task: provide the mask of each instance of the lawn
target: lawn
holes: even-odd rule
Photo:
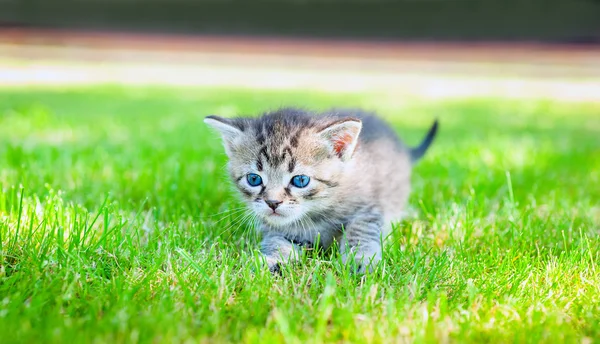
[[[246,90],[173,88],[125,88],[107,86],[69,89],[0,88],[0,339],[1,343],[166,342],[380,342],[584,342],[600,338],[600,103],[564,103],[548,100],[472,99],[428,102],[379,94],[323,94],[308,92],[264,92]],[[350,274],[334,252],[318,252],[305,258],[302,264],[287,267],[278,279],[257,268],[256,250],[259,239],[246,222],[224,171],[225,157],[219,138],[202,123],[204,115],[254,114],[283,105],[299,105],[320,110],[332,106],[359,106],[380,111],[410,145],[418,143],[435,117],[440,118],[440,136],[414,172],[409,218],[397,225],[379,271],[363,277]]]

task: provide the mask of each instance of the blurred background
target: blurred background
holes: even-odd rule
[[[424,97],[498,96],[519,97],[531,96],[594,101],[600,93],[600,0],[507,0],[503,1],[481,0],[354,0],[51,0],[0,0],[0,83],[5,85],[28,84],[77,84],[100,83],[201,85],[236,86],[258,88],[307,88],[329,91],[351,91],[374,90]]]

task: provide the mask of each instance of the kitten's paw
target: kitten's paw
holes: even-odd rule
[[[350,267],[354,273],[361,275],[369,272],[373,272],[381,260],[381,252],[364,252],[359,250],[354,252],[353,252],[342,255],[342,261],[345,265]]]
[[[264,256],[264,260],[266,263],[266,265],[271,273],[275,275],[279,275],[281,274],[281,270],[282,264],[279,260],[273,257],[268,256]]]

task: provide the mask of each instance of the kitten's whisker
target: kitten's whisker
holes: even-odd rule
[[[255,214],[252,220],[253,222],[252,224],[253,230],[251,231],[254,236],[256,236],[252,239],[257,239],[256,235],[257,236],[259,231],[257,230],[256,230],[259,226],[260,222],[258,217],[259,216]]]
[[[295,219],[291,226],[289,226],[295,228],[300,224],[301,218],[301,217],[296,219]]]
[[[229,226],[219,233],[218,236],[219,237],[228,230],[240,221],[240,219],[246,218],[245,217],[249,214],[242,214],[238,216],[232,221],[232,222]]]
[[[238,226],[233,232],[233,233],[237,233],[238,230],[242,228],[247,227],[250,223],[256,216],[257,215],[252,212],[250,212],[247,216],[242,219],[241,224],[238,224]]]
[[[246,206],[241,206],[243,207],[240,207],[229,209],[219,213],[208,215],[207,214],[206,218],[214,217],[219,215],[226,214],[232,212],[241,210],[246,209]]]
[[[251,213],[246,213],[237,221],[233,222],[228,228],[228,230],[232,230],[230,229],[232,228],[239,225],[239,224],[244,222],[245,220],[251,216]]]
[[[253,216],[251,217],[249,226],[251,226],[250,230],[246,230],[242,235],[249,232],[252,233],[256,236],[259,233],[255,229],[257,226],[259,222],[259,219],[257,214],[253,214]],[[257,239],[255,236],[253,239]],[[247,226],[246,229],[249,229]]]
[[[308,237],[309,232],[307,230],[304,223],[304,218],[306,217],[302,217],[301,216],[300,221],[303,231],[303,233],[305,238]]]
[[[313,226],[312,227],[313,231],[317,229],[317,225],[316,224],[313,220],[312,218],[307,216],[307,221],[311,222],[308,224]]]
[[[238,226],[232,231],[230,233],[226,240],[230,239],[232,236],[238,232],[240,228],[243,228],[252,217],[253,215],[252,213],[251,213],[246,214],[242,219],[242,220],[238,222]]]
[[[226,219],[230,216],[233,216],[238,215],[246,209],[241,209],[236,211],[235,211],[225,215],[220,219],[215,222],[215,224],[219,223],[220,222],[225,219]]]

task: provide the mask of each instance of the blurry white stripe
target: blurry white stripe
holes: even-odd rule
[[[196,59],[174,59],[160,62],[134,63],[132,57],[145,62],[147,53],[131,52],[98,60],[56,58],[52,60],[43,60],[27,57],[16,59],[19,54],[12,50],[8,58],[0,58],[0,85],[88,85],[109,83],[113,84],[242,87],[265,89],[306,89],[331,92],[383,92],[387,94],[428,98],[487,97],[534,98],[548,98],[578,101],[600,101],[600,73],[593,67],[584,75],[574,66],[572,70],[564,67],[493,64],[478,64],[432,61],[398,61],[343,58],[298,58],[282,56],[265,56],[263,60],[255,56],[251,59],[236,54],[226,54],[222,56],[196,54]],[[541,75],[546,68],[546,77],[535,77],[524,73],[528,68],[537,69]],[[70,53],[68,48],[61,48],[63,55]],[[73,56],[80,56],[80,51]]]

